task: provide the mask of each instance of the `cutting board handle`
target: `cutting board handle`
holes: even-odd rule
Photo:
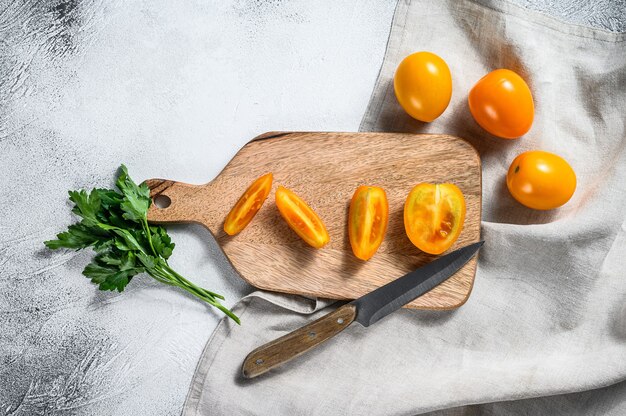
[[[200,185],[194,185],[170,180],[160,179],[151,179],[144,181],[150,189],[150,194],[153,202],[150,207],[148,213],[148,220],[157,223],[185,223],[193,222],[200,223],[208,227],[207,217],[210,213],[215,211],[213,204],[219,203],[216,198],[211,198],[211,183]]]

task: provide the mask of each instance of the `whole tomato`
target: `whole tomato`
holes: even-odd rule
[[[417,52],[406,57],[399,65],[394,76],[394,89],[398,102],[411,117],[424,122],[431,122],[442,114],[450,102],[452,91],[452,78],[447,64],[441,57],[429,52]]]
[[[528,132],[532,125],[534,117],[534,105],[531,92],[525,81],[515,72],[505,69],[499,69],[491,72],[478,81],[469,93],[468,101],[471,114],[479,125],[490,133],[501,138],[513,139],[521,136]]]
[[[566,203],[574,193],[576,188],[576,175],[571,166],[560,156],[544,151],[528,151],[517,156],[511,164],[507,174],[507,187],[514,198],[527,207],[539,210],[547,210],[559,207]]]

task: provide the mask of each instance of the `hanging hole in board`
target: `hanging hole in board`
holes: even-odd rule
[[[168,196],[164,195],[157,195],[153,200],[156,207],[160,209],[164,209],[169,207],[171,204],[171,200]]]

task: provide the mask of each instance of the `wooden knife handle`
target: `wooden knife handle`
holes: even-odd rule
[[[313,322],[279,338],[253,350],[245,359],[242,368],[244,378],[253,378],[299,356],[341,332],[356,319],[356,307],[352,304],[346,304]]]

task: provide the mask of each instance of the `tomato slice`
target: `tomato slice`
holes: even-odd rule
[[[268,173],[258,178],[250,185],[231,210],[224,221],[224,231],[230,235],[235,235],[242,231],[251,221],[260,209],[271,190],[273,179],[272,173]]]
[[[406,233],[413,244],[421,250],[430,254],[440,254],[450,248],[460,235],[464,223],[466,208],[464,197],[460,189],[455,184],[439,184],[421,183],[414,187],[407,197],[404,208],[404,221]]]
[[[327,244],[330,238],[326,228],[319,216],[299,197],[291,191],[281,186],[279,186],[276,192],[276,205],[281,215],[285,220],[291,229],[303,239],[307,243],[315,248],[320,248]]]
[[[365,186],[359,186],[356,190],[353,196],[350,204],[348,226],[349,238],[353,252],[358,259],[365,260],[370,259],[376,252],[384,239],[388,223],[388,202],[385,191],[381,187]]]

